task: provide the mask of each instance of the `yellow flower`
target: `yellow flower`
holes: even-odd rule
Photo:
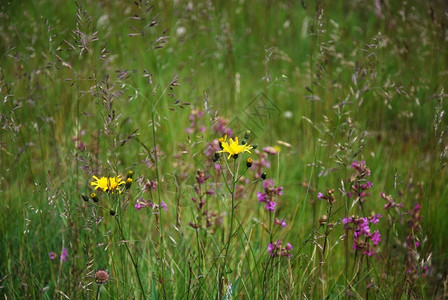
[[[229,155],[227,159],[230,159],[231,156],[239,154],[244,152],[248,152],[251,153],[250,150],[254,148],[253,147],[249,145],[245,144],[246,145],[240,145],[237,136],[234,141],[231,137],[228,142],[227,139],[227,135],[225,135],[224,138],[220,138],[219,141],[223,150],[219,151],[219,153],[225,152],[229,153]]]
[[[114,177],[104,177],[98,178],[97,176],[93,176],[94,181],[91,182],[91,186],[94,186],[95,191],[96,190],[100,188],[105,192],[112,193],[114,193],[116,190],[120,195],[122,192],[119,187],[125,184],[125,180],[124,182],[119,174],[118,176]]]

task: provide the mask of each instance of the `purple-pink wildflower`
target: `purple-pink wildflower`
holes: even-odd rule
[[[320,192],[317,194],[317,198],[320,200],[326,200],[331,205],[336,201],[335,198],[334,193],[334,189],[330,189],[325,193],[327,194],[324,194]]]
[[[49,256],[50,260],[54,260],[57,256],[58,255],[54,252],[49,252]]]
[[[282,226],[284,228],[287,226],[286,221],[283,219],[281,219],[275,218],[274,223],[276,225]]]
[[[60,256],[60,260],[61,262],[65,262],[66,261],[68,256],[68,252],[66,248],[64,247]]]
[[[381,218],[381,214],[376,214],[368,218],[364,217],[353,217],[345,218],[341,221],[346,229],[353,230],[353,241],[352,248],[356,250],[362,250],[364,255],[372,256],[375,252],[375,246],[377,246],[381,240],[380,238],[381,236],[378,230],[372,233],[370,227],[371,224],[377,224]]]
[[[373,224],[378,224],[379,220],[382,216],[381,214],[377,214],[375,215],[371,215],[369,218],[369,222]]]
[[[229,128],[227,127],[228,121],[227,119],[219,117],[216,121],[214,125],[212,127],[213,132],[214,132],[222,136],[226,135],[229,136],[233,136],[233,131]]]
[[[135,205],[134,208],[138,210],[141,210],[139,209],[143,208],[147,207],[152,206],[152,202],[151,201],[147,201],[143,198],[141,198],[137,200]]]
[[[185,129],[188,134],[199,133],[203,133],[206,131],[206,127],[202,125],[199,125],[199,120],[203,117],[204,113],[202,110],[199,110],[193,109],[189,117],[190,122],[190,126]]]
[[[261,202],[265,203],[265,208],[269,211],[274,211],[277,204],[275,201],[277,197],[277,196],[281,196],[283,193],[283,187],[275,187],[272,179],[268,179],[263,182],[263,186],[264,192],[257,192],[257,198],[259,202]]]
[[[396,203],[392,196],[390,195],[386,195],[385,192],[381,192],[380,195],[380,197],[384,199],[387,203],[384,205],[384,209],[396,208],[402,208],[403,206],[403,204],[401,203]]]
[[[291,244],[287,242],[285,246],[283,246],[282,240],[278,240],[274,243],[269,243],[268,247],[268,251],[271,256],[274,257],[284,256],[288,257],[292,257],[291,251],[293,248]]]
[[[365,161],[359,161],[359,162],[355,160],[351,165],[351,167],[357,171],[359,176],[363,177],[370,176],[371,170],[367,168],[366,163]]]
[[[274,211],[277,204],[276,202],[272,201],[267,201],[265,205],[266,210],[270,211]]]

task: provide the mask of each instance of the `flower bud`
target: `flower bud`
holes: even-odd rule
[[[325,215],[323,215],[319,220],[320,225],[325,225],[327,223],[328,217]]]
[[[248,167],[249,169],[252,165],[252,161],[253,162],[251,158],[248,158],[246,162],[247,169]]]
[[[110,210],[110,215],[113,216],[117,215],[116,214],[115,210],[110,209],[112,210]]]
[[[90,195],[91,199],[95,202],[99,202],[99,199],[97,195],[95,195],[97,194],[92,192]]]
[[[129,172],[128,170],[127,177],[127,178],[131,178],[131,180],[134,174],[134,173],[131,169]]]
[[[258,144],[253,144],[252,147],[254,149],[256,149],[258,146]]]
[[[264,171],[261,175],[261,179],[264,180],[267,178],[267,175]]]
[[[88,202],[89,200],[88,196],[84,194],[81,195],[81,196],[84,201]]]
[[[246,130],[246,131],[244,135],[244,139],[249,139],[251,132],[250,130]]]
[[[125,188],[128,189],[131,187],[133,181],[131,177],[129,177],[126,179]]]

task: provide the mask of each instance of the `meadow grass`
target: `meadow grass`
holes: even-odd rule
[[[448,228],[446,174],[447,153],[446,130],[447,28],[445,2],[397,1],[140,1],[40,1],[0,2],[0,82],[2,97],[0,143],[2,214],[0,221],[0,294],[6,299],[316,299],[325,298],[442,299],[448,295],[446,232]],[[96,191],[92,183],[104,177]]]

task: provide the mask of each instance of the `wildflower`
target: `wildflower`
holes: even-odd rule
[[[237,136],[234,141],[231,137],[228,142],[227,139],[227,135],[225,135],[224,138],[220,138],[220,142],[222,149],[219,153],[227,152],[230,155],[226,158],[229,159],[233,156],[234,157],[241,153],[247,152],[251,153],[250,151],[253,147],[249,145],[241,145],[240,146],[239,141]]]
[[[290,243],[286,243],[286,246],[283,246],[283,244],[281,240],[278,240],[274,243],[270,243],[268,246],[268,251],[272,257],[284,256],[291,257],[292,257],[292,254],[290,252],[293,248],[291,244]]]
[[[200,132],[203,133],[206,131],[206,127],[204,126],[199,126],[199,119],[201,119],[203,117],[204,113],[203,111],[194,109],[190,115],[189,117],[190,123],[190,127],[185,128],[185,130],[188,134],[192,134],[196,132]]]
[[[379,220],[382,216],[381,214],[375,214],[377,215],[372,214],[369,218],[369,222],[373,224],[378,224]]]
[[[396,203],[392,196],[390,195],[386,195],[385,192],[381,192],[380,195],[380,197],[384,199],[387,203],[384,205],[384,209],[395,208],[402,208],[403,206],[403,204],[401,203]]]
[[[359,162],[355,160],[351,165],[351,167],[357,171],[359,176],[361,177],[370,176],[371,170],[367,168],[366,163],[365,161],[359,161]]]
[[[61,254],[60,259],[61,262],[65,262],[66,261],[68,256],[68,252],[66,248],[64,247]]]
[[[204,184],[206,180],[210,178],[210,175],[205,175],[207,174],[203,171],[199,169],[197,171],[197,175],[195,176],[196,180],[199,184]]]
[[[264,146],[263,151],[271,155],[275,155],[279,153],[280,149],[278,146],[271,147],[273,146],[267,146],[269,147],[265,147]]]
[[[168,211],[167,208],[166,202],[165,204],[162,200],[160,203],[161,208],[162,208],[166,211]]]
[[[369,224],[377,224],[382,215],[378,214],[377,215],[373,215],[368,218],[364,217],[363,218],[355,217],[343,218],[342,223],[344,224],[344,228],[349,229],[354,231],[354,235],[352,248],[356,250],[363,250],[364,255],[372,256],[375,252],[375,246],[377,246],[381,240],[380,238],[381,236],[378,230],[372,233]],[[355,225],[352,228],[350,224]]]
[[[227,126],[228,122],[229,121],[223,118],[218,118],[215,124],[212,126],[212,130],[216,133],[222,135],[227,135],[231,136],[233,133],[233,131],[229,128]]]
[[[266,210],[270,211],[274,211],[277,204],[277,203],[273,201],[269,201],[267,202],[266,202],[265,206]]]
[[[152,202],[151,201],[147,202],[144,198],[141,198],[137,200],[135,205],[134,208],[138,210],[140,210],[142,208],[147,207],[152,205]]]
[[[119,174],[118,176],[114,177],[104,177],[98,178],[97,176],[93,176],[94,181],[91,182],[91,186],[94,186],[95,191],[96,190],[100,188],[101,189],[105,192],[111,193],[113,194],[116,190],[120,195],[122,192],[119,187],[125,184],[125,180],[124,182]]]
[[[361,199],[366,197],[369,196],[369,193],[365,191],[372,188],[373,184],[369,181],[365,183],[357,182],[352,185],[352,192],[349,192],[348,195],[349,199],[350,198],[354,195],[355,195]]]
[[[331,205],[336,201],[334,195],[334,189],[329,189],[326,194],[324,194],[320,192],[318,193],[317,198],[320,200],[327,200],[330,205]]]
[[[103,284],[107,283],[110,279],[110,275],[108,271],[104,270],[97,270],[94,275],[95,282],[98,284]]]
[[[264,193],[261,192],[257,192],[257,198],[259,202],[261,202],[265,203],[265,208],[269,211],[274,211],[277,204],[274,200],[275,200],[277,196],[281,196],[283,192],[283,187],[275,187],[272,179],[263,182],[263,185]]]
[[[375,231],[372,235],[371,240],[372,238],[373,245],[377,245],[381,239],[380,238],[381,236],[379,232],[377,231],[379,230]]]
[[[58,255],[54,252],[49,252],[49,256],[50,260],[54,260],[57,256]]]
[[[284,219],[281,219],[275,218],[274,223],[276,225],[281,225],[284,229],[287,225]]]

